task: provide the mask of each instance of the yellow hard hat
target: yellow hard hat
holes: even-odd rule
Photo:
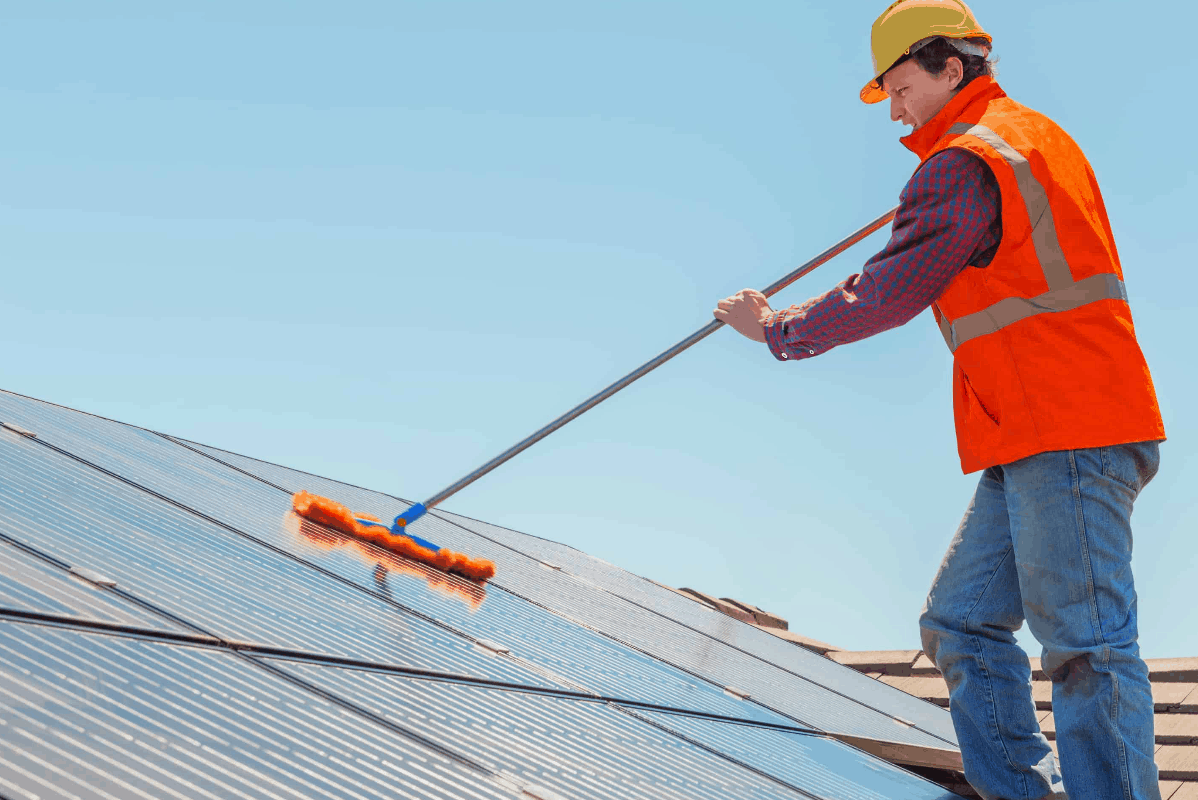
[[[888,95],[881,89],[880,77],[901,58],[938,37],[955,40],[971,37],[982,37],[991,42],[993,38],[983,30],[967,5],[961,0],[895,0],[873,24],[871,35],[874,77],[861,91],[860,96],[865,103],[881,103]],[[986,51],[967,42],[951,41],[956,48],[967,54],[984,55]]]

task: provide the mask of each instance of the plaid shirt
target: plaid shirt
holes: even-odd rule
[[[839,345],[859,340],[909,322],[932,303],[966,265],[983,266],[989,263],[1001,240],[1000,192],[989,168],[979,157],[962,149],[950,148],[935,155],[919,168],[902,191],[890,239],[885,248],[867,262],[862,273],[851,275],[827,293],[767,316],[764,326],[768,348],[778,360],[799,360],[821,354]]]

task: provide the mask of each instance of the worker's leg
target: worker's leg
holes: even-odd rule
[[[1160,800],[1154,753],[1153,705],[1147,667],[1139,656],[1135,592],[1131,570],[1132,538],[1130,519],[1134,499],[1156,472],[1159,462],[1158,444],[1146,443],[1040,454],[1005,466],[1005,486],[1024,612],[1031,631],[1043,646],[1042,668],[1053,680],[1053,710],[1065,789],[1074,800]]]
[[[924,651],[942,672],[950,690],[950,710],[961,750],[966,778],[987,800],[1035,800],[1061,792],[1062,782],[1053,754],[1039,729],[1031,694],[1028,657],[1016,643],[1013,632],[1023,624],[1023,612],[1010,530],[1003,467],[986,469],[933,583],[919,622]]]

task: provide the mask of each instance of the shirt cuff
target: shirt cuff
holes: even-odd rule
[[[767,347],[777,361],[792,361],[811,357],[815,355],[814,349],[801,342],[795,342],[792,347],[786,340],[786,325],[787,315],[786,311],[776,311],[766,317],[763,323]]]

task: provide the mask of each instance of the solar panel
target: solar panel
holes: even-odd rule
[[[741,622],[639,576],[574,549],[494,525],[439,511],[434,512],[456,524],[537,558],[555,563],[566,571],[611,594],[718,640],[759,660],[779,667],[875,708],[912,722],[947,743],[957,744],[949,714],[943,708],[919,699],[753,626]]]
[[[189,455],[205,469],[223,469],[217,491],[199,485],[187,500],[216,518],[236,523],[271,545],[304,558],[437,622],[436,627],[416,618],[405,621],[422,635],[421,646],[381,649],[379,642],[400,624],[386,620],[386,605],[363,596],[346,605],[353,592],[257,544],[13,433],[0,434],[0,459],[22,460],[12,468],[21,474],[6,490],[38,496],[61,494],[62,484],[74,485],[72,505],[52,504],[31,515],[43,523],[34,530],[19,530],[23,541],[45,547],[70,561],[102,566],[143,597],[224,638],[429,669],[445,662],[447,653],[475,654],[468,641],[444,636],[442,628],[507,646],[513,657],[537,667],[522,680],[578,688],[620,698],[732,716],[787,722],[783,718],[757,705],[728,697],[720,686],[685,673],[493,587],[485,589],[370,548],[355,548],[349,539],[290,515],[288,495],[186,452],[160,438],[136,429],[104,434],[133,445],[119,456],[85,443],[66,424],[50,425],[56,414],[86,430],[87,417],[51,407],[39,418],[27,414],[22,421],[37,428],[41,441],[85,451],[90,458],[119,467],[162,490],[182,491],[170,483],[189,474],[202,481],[206,474],[186,464]],[[151,461],[134,458],[140,440],[148,451],[166,448]],[[82,525],[83,530],[66,542],[57,542],[58,532]],[[172,476],[154,484],[156,463]],[[127,427],[97,419],[97,426]],[[352,611],[350,624],[339,620]]]
[[[9,541],[0,541],[0,608],[8,612],[27,612],[28,616],[47,615],[92,621],[112,625],[182,633],[188,631],[185,627],[145,609],[83,578],[69,574],[67,565],[60,565],[28,553]]]
[[[183,798],[277,800],[303,798],[477,798],[481,800],[511,800],[513,794],[494,781],[488,770],[465,759],[457,759],[364,719],[336,702],[297,687],[230,652],[0,622],[0,793],[16,798],[177,800]]]
[[[681,735],[688,740],[718,751],[748,766],[765,770],[789,783],[802,786],[821,797],[866,797],[877,800],[948,800],[956,795],[922,778],[842,743],[825,738],[760,727],[708,720],[671,713],[635,710],[633,714]]]
[[[651,786],[656,798],[743,797],[794,789],[815,797],[856,798],[860,800],[935,800],[953,796],[934,784],[826,738],[657,714],[693,734],[691,743],[610,706],[440,683],[323,666],[281,664],[281,668],[404,727],[409,727],[462,748],[470,757],[498,771],[515,772],[566,797],[621,797]],[[702,733],[704,727],[724,730]],[[726,756],[736,753],[740,764]],[[786,770],[774,768],[784,762]]]
[[[955,734],[947,711],[780,639],[631,575],[624,583],[646,584],[655,590],[605,589],[590,576],[568,572],[573,565],[559,550],[549,557],[566,571],[548,570],[541,559],[520,553],[512,536],[503,535],[513,544],[505,544],[492,537],[496,527],[437,511],[421,520],[422,535],[438,543],[495,560],[501,569],[494,583],[544,607],[650,655],[720,685],[754,684],[754,698],[798,723],[837,732],[936,747],[955,746]],[[274,466],[259,470],[286,490],[314,486],[313,490],[385,519],[400,513],[408,505],[389,496]],[[240,457],[229,461],[252,473],[260,462]],[[221,459],[229,458],[227,453],[202,448]],[[481,535],[466,527],[466,523],[486,531]],[[624,590],[634,602],[618,593]]]
[[[384,663],[454,672],[510,682],[551,685],[549,681],[505,659],[495,659],[476,652],[473,642],[420,618],[402,613],[378,598],[139,491],[18,435],[0,431],[0,503],[24,511],[6,520],[4,534],[66,563],[103,573],[125,591],[225,641],[246,642]]]
[[[36,439],[0,428],[0,713],[0,797],[468,797],[795,797],[934,800],[953,796],[926,780],[799,726],[928,747],[946,747],[947,713],[563,545],[436,510],[421,522],[421,535],[446,546],[497,561],[500,575],[486,587],[409,562],[290,514],[290,492],[303,487],[387,519],[408,506],[399,499],[0,391],[0,421],[29,430]],[[315,742],[314,752],[284,743]]]

